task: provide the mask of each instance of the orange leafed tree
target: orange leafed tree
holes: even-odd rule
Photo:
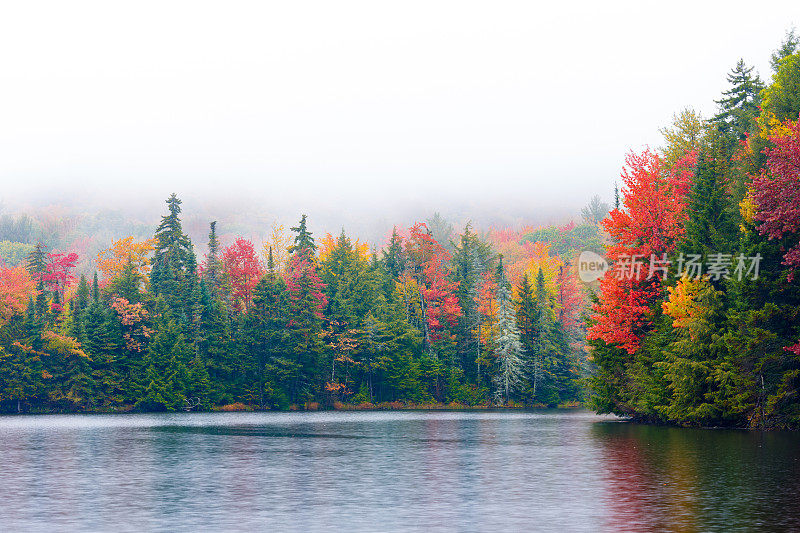
[[[152,238],[142,241],[136,241],[132,235],[113,242],[111,247],[99,253],[97,259],[97,266],[104,280],[109,280],[121,275],[129,261],[138,274],[144,277],[149,273],[150,267],[149,255],[153,252],[156,239]]]
[[[36,282],[32,279],[30,275],[23,265],[11,268],[0,265],[0,327],[4,326],[16,315],[20,315],[24,313],[26,309],[30,298],[36,295]]]
[[[498,309],[496,297],[497,285],[491,272],[484,273],[482,282],[479,287],[478,293],[474,298],[477,305],[477,310],[482,318],[478,327],[479,339],[484,345],[488,345],[493,337],[494,333],[494,327],[496,323]]]

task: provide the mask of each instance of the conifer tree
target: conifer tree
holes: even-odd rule
[[[0,350],[0,400],[11,404],[13,410],[19,413],[23,411],[24,402],[34,401],[43,391],[43,381],[42,364],[39,352],[29,345],[18,343],[13,343]],[[14,324],[3,327],[13,328]]]
[[[689,194],[688,209],[690,215],[686,224],[686,231],[681,249],[684,253],[700,254],[703,258],[728,251],[736,241],[736,227],[732,219],[732,205],[723,181],[723,172],[717,163],[721,158],[712,158],[702,153],[698,158],[694,180]]]
[[[551,337],[551,333],[555,317],[548,297],[543,270],[539,267],[535,288],[533,303],[535,310],[534,319],[531,325],[530,336],[527,344],[532,348],[528,358],[528,373],[531,384],[531,390],[533,401],[539,401],[543,395],[540,389],[546,379],[548,360],[553,357],[555,350]]]
[[[121,359],[121,351],[124,344],[118,321],[112,310],[103,302],[94,298],[82,313],[82,332],[81,343],[84,350],[91,359],[92,377],[96,383],[98,403],[110,406],[117,406],[124,402],[126,391],[124,370],[127,366]]]
[[[516,392],[521,383],[524,374],[523,357],[523,348],[520,338],[520,333],[517,327],[514,305],[512,298],[510,285],[504,274],[501,262],[497,293],[497,320],[493,342],[496,365],[494,380],[496,401],[506,403],[511,399],[511,394]]]
[[[138,379],[138,393],[135,404],[136,409],[152,411],[173,411],[185,408],[187,404],[187,394],[194,393],[189,386],[187,363],[194,358],[191,348],[187,343],[183,333],[170,313],[163,298],[156,302],[157,316],[155,327],[156,332],[148,347]]]
[[[307,228],[307,215],[303,214],[299,223],[298,226],[289,228],[291,231],[296,233],[294,239],[294,243],[288,250],[290,254],[295,255],[299,254],[303,256],[313,256],[313,255],[317,248],[312,234]]]
[[[216,221],[211,221],[210,228],[208,246],[208,253],[205,264],[205,276],[208,280],[208,288],[215,296],[219,289],[221,281],[220,278],[220,244],[216,232]]]
[[[757,74],[752,75],[753,67],[747,67],[741,58],[727,76],[727,80],[731,87],[722,93],[723,97],[715,102],[719,105],[719,112],[710,120],[723,132],[730,132],[733,137],[738,140],[743,140],[752,127],[755,119],[759,115],[760,93],[764,86]]]
[[[122,273],[118,276],[111,279],[107,289],[108,293],[127,300],[131,303],[138,303],[143,299],[142,286],[143,278],[130,260],[125,263]]]
[[[481,241],[477,234],[473,231],[470,222],[465,227],[458,244],[455,248],[451,262],[453,266],[452,277],[458,284],[457,296],[462,308],[462,314],[459,318],[456,330],[457,346],[460,366],[470,379],[476,379],[477,368],[476,363],[480,356],[480,343],[479,330],[481,319],[477,304],[479,288],[484,275],[492,266],[492,252],[489,245]]]
[[[167,200],[168,214],[163,217],[155,233],[156,243],[152,262],[151,279],[151,288],[153,296],[162,296],[170,312],[188,334],[193,334],[196,320],[199,293],[197,289],[196,260],[190,240],[183,232],[180,219],[181,201],[174,193]]]
[[[389,244],[389,245],[383,253],[383,260],[385,267],[393,279],[395,279],[402,273],[405,268],[405,260],[403,252],[403,245],[402,240],[395,225],[393,229]]]
[[[797,48],[800,43],[800,38],[796,34],[796,30],[793,28],[787,31],[784,39],[778,49],[771,55],[770,62],[773,72],[778,72],[781,62],[783,59],[792,55],[797,51]]]
[[[292,381],[290,396],[292,402],[305,401],[313,397],[314,392],[320,392],[320,367],[325,349],[321,337],[323,314],[328,302],[323,291],[325,287],[317,274],[315,253],[316,247],[312,234],[307,230],[305,214],[298,226],[291,229],[296,233],[293,245],[290,249],[290,262],[287,275],[288,303],[287,307],[288,335],[287,345],[291,351],[290,360],[296,365],[297,373],[291,377]]]
[[[25,263],[26,268],[31,275],[36,278],[41,276],[46,270],[47,262],[47,247],[40,242],[37,242],[33,249],[27,257]]]
[[[276,271],[271,249],[267,261],[267,272],[254,289],[253,304],[246,317],[243,328],[243,338],[246,345],[246,352],[252,361],[255,381],[255,393],[260,406],[285,407],[289,404],[292,382],[286,378],[295,374],[298,368],[290,361],[286,348],[287,304],[286,284]]]
[[[231,323],[226,306],[220,297],[219,293],[213,294],[209,277],[203,277],[200,282],[200,302],[201,308],[199,328],[199,335],[197,339],[198,353],[207,367],[211,382],[216,388],[216,398],[226,398],[226,403],[232,403],[233,399],[227,396],[234,381],[234,356]]]

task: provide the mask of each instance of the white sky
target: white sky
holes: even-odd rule
[[[370,206],[379,210],[396,203],[505,202],[536,208],[581,205],[596,192],[608,198],[627,150],[660,143],[659,129],[685,104],[712,113],[728,71],[741,56],[768,79],[768,58],[789,27],[800,22],[800,2],[551,2],[371,2],[107,2],[6,2],[0,10],[0,181],[6,198],[29,197],[50,190],[68,191],[65,198],[102,197],[121,200],[136,192],[162,199],[172,190],[185,195],[197,190],[231,198],[272,198],[304,210],[315,205]]]

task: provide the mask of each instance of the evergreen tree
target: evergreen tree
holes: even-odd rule
[[[733,137],[738,140],[743,140],[751,129],[758,114],[761,101],[760,93],[764,86],[758,75],[752,75],[753,67],[747,67],[741,58],[727,76],[727,80],[731,87],[723,93],[723,97],[715,102],[719,105],[719,112],[710,120],[723,132],[730,132]]]
[[[800,52],[795,51],[783,57],[777,64],[777,68],[772,77],[771,83],[762,91],[762,117],[773,117],[780,121],[797,120],[800,112]]]
[[[598,195],[594,195],[586,206],[582,208],[581,214],[584,224],[591,225],[599,224],[606,216],[610,210],[608,204],[602,201]]]
[[[507,403],[511,399],[511,395],[520,386],[524,372],[523,363],[523,348],[520,338],[520,333],[517,327],[515,312],[510,285],[501,270],[501,276],[498,281],[497,298],[498,313],[493,343],[496,365],[496,369],[494,378],[495,390],[495,400]]]
[[[132,262],[128,259],[120,276],[111,279],[107,289],[108,293],[127,300],[131,303],[139,303],[142,299],[142,287],[143,279],[134,266]]]
[[[173,193],[167,200],[168,214],[163,217],[155,233],[156,243],[152,262],[151,281],[151,289],[154,297],[162,296],[170,312],[187,334],[192,335],[197,318],[197,309],[199,293],[197,289],[196,260],[190,240],[183,232],[180,219],[181,201]]]
[[[290,360],[297,369],[296,374],[289,376],[292,381],[290,396],[292,402],[306,401],[312,399],[315,393],[321,390],[320,369],[325,350],[321,337],[324,310],[327,305],[327,298],[323,292],[324,286],[317,273],[314,240],[306,225],[306,216],[303,215],[298,226],[291,229],[296,233],[293,245],[290,249],[290,261],[287,278],[288,298],[287,330],[288,336],[287,345],[291,351]]]
[[[84,338],[83,327],[83,313],[90,303],[90,288],[85,276],[81,275],[75,297],[72,302],[70,307],[72,314],[72,327],[69,333],[72,336],[80,340]]]
[[[202,310],[200,314],[199,335],[197,341],[198,353],[204,362],[212,384],[216,387],[215,399],[231,404],[234,398],[230,395],[238,393],[235,383],[235,366],[231,323],[226,307],[219,294],[215,295],[210,287],[211,283],[209,277],[203,277],[200,283],[200,302]]]
[[[385,267],[390,274],[391,278],[395,279],[405,270],[405,259],[403,251],[402,239],[399,234],[396,226],[393,228],[392,235],[389,242],[389,245],[383,253],[383,260]]]
[[[46,271],[47,261],[47,247],[40,242],[37,242],[33,249],[27,257],[25,263],[26,268],[33,277],[39,277]]]
[[[303,214],[297,227],[291,227],[290,230],[296,234],[294,238],[294,244],[288,248],[289,253],[293,255],[312,256],[316,250],[316,245],[312,233],[307,228],[307,215]]]
[[[298,370],[286,350],[287,302],[286,284],[275,270],[274,262],[270,253],[267,263],[267,273],[255,287],[252,306],[244,320],[243,335],[247,353],[253,364],[254,392],[260,406],[287,407],[293,383],[290,378],[296,374]]]
[[[96,270],[93,277],[92,292],[92,303],[96,303],[100,301],[100,292],[98,278]]]
[[[444,249],[449,253],[453,253],[454,249],[453,237],[455,232],[452,224],[445,219],[439,212],[435,212],[433,216],[426,220],[427,227],[434,240],[441,244]]]
[[[194,358],[191,347],[187,343],[183,333],[167,310],[167,304],[160,298],[157,303],[158,315],[155,325],[156,332],[148,348],[138,380],[138,396],[135,403],[137,409],[152,411],[173,411],[185,408],[189,403],[186,396],[194,393],[189,383],[187,363]]]
[[[719,165],[724,159],[710,157],[704,154],[699,154],[694,179],[689,195],[688,208],[690,215],[686,225],[686,231],[682,248],[685,253],[698,254],[705,258],[728,251],[736,241],[736,227],[733,220],[733,206],[723,181],[724,171]]]
[[[493,254],[490,246],[481,240],[468,222],[460,238],[460,242],[455,248],[451,263],[453,267],[452,272],[453,280],[458,283],[457,295],[462,311],[456,330],[458,361],[466,376],[473,380],[477,380],[477,362],[480,357],[480,343],[479,330],[481,319],[477,303],[479,288],[485,274],[493,265]]]
[[[797,50],[798,44],[800,44],[800,38],[796,35],[794,27],[788,31],[787,31],[784,39],[778,49],[771,55],[770,62],[773,72],[778,72],[782,60],[794,54]]]
[[[530,282],[523,278],[523,286],[520,291],[521,304],[520,309],[524,309],[523,322],[525,328],[526,368],[530,384],[531,399],[535,402],[544,403],[552,403],[552,397],[549,393],[552,389],[548,373],[552,361],[558,357],[552,336],[555,317],[545,283],[544,272],[539,268],[535,287],[530,298],[531,291]]]
[[[96,385],[96,403],[110,407],[116,407],[125,402],[127,393],[125,381],[125,364],[120,360],[123,341],[118,321],[112,310],[99,300],[93,300],[82,313],[82,327],[83,335],[81,339],[82,347],[91,359],[92,377]]]
[[[218,291],[221,283],[220,245],[216,232],[216,221],[211,221],[210,228],[208,246],[208,253],[205,265],[205,276],[208,280],[208,288],[215,296]]]
[[[16,412],[22,412],[24,402],[34,401],[43,390],[42,377],[42,367],[40,357],[28,347],[23,345],[13,345],[0,352],[0,399],[11,404]]]

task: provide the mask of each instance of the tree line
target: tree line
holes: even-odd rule
[[[608,235],[607,257],[617,265],[630,264],[632,257],[672,260],[672,267],[651,276],[648,268],[623,275],[611,268],[602,279],[589,318],[588,336],[596,369],[591,379],[592,403],[599,412],[621,414],[639,420],[686,425],[779,428],[800,428],[800,287],[796,276],[800,261],[800,56],[797,37],[791,31],[772,57],[773,78],[766,84],[741,59],[728,76],[729,87],[718,101],[718,113],[706,120],[689,108],[676,116],[673,126],[663,131],[667,145],[660,151],[631,152],[622,175],[623,185],[617,204],[602,224]],[[746,277],[741,275],[743,257],[757,259],[746,263]]]
[[[440,243],[424,222],[403,231],[396,228],[380,253],[343,233],[316,241],[304,215],[288,236],[274,235],[260,255],[251,241],[239,238],[225,248],[220,243],[216,222],[210,222],[206,256],[199,262],[193,244],[181,226],[181,200],[174,194],[167,199],[167,209],[151,240],[119,239],[99,255],[94,277],[75,279],[76,254],[57,254],[38,243],[17,267],[2,266],[0,289],[0,405],[4,411],[164,411],[228,407],[276,409],[354,406],[456,404],[467,406],[556,405],[582,399],[582,359],[575,328],[575,285],[564,271],[557,273],[545,246],[539,262],[519,260],[510,279],[504,259],[468,225],[448,243]]]

